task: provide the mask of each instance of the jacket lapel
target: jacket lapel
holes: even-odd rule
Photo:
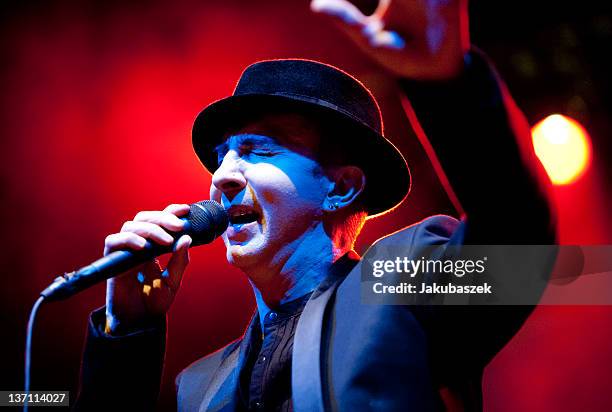
[[[330,273],[313,294],[306,305],[299,319],[294,338],[292,360],[292,389],[293,407],[295,412],[312,412],[324,410],[321,376],[321,342],[323,322],[325,310],[339,284],[344,278],[359,261],[359,256],[355,252],[350,252],[334,264]],[[237,410],[238,402],[238,394],[239,376],[246,360],[247,348],[254,327],[260,327],[257,313],[251,321],[248,328],[239,345],[228,353],[215,373],[208,386],[199,409],[200,412],[211,411],[228,412]]]
[[[344,278],[358,262],[359,257],[355,252],[350,252],[332,267],[332,271],[313,294],[304,308],[299,320],[294,337],[292,359],[292,396],[293,408],[295,412],[323,412],[324,408],[321,366],[321,344],[323,321],[326,308],[338,286]]]
[[[207,388],[199,409],[200,412],[217,411],[223,411],[227,412],[237,410],[238,402],[238,394],[239,376],[246,360],[247,349],[253,327],[260,327],[257,313],[252,319],[245,334],[238,345],[227,354],[216,371]]]

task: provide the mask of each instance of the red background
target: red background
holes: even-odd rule
[[[206,104],[230,94],[243,67],[263,58],[298,57],[318,59],[348,70],[370,87],[381,103],[388,135],[402,150],[412,167],[414,182],[412,193],[399,210],[367,225],[357,245],[360,252],[376,238],[435,213],[454,213],[402,112],[393,81],[324,20],[309,13],[307,1],[230,2],[144,1],[32,2],[2,6],[1,120],[2,265],[1,312],[3,344],[0,390],[22,389],[23,346],[28,312],[38,293],[57,275],[100,257],[104,236],[117,230],[139,210],[162,208],[169,203],[207,199],[210,180],[190,148],[190,127],[195,116]],[[593,166],[579,182],[554,192],[560,219],[560,238],[563,243],[611,243],[609,167],[608,85],[594,44],[609,42],[611,20],[586,4],[580,11],[526,12],[526,1],[505,5],[476,3],[472,8],[473,40],[492,56],[532,123],[557,110],[577,117],[593,135]],[[486,369],[484,384],[486,411],[611,411],[612,307],[539,307],[518,334]],[[174,408],[173,377],[189,363],[240,336],[255,306],[246,277],[225,263],[223,242],[217,241],[211,246],[194,249],[181,291],[169,315],[169,340],[160,410]],[[44,305],[39,313],[33,347],[33,390],[77,390],[79,362],[88,312],[104,303],[104,287],[100,285],[65,302]],[[555,37],[556,27],[574,28],[580,42],[575,48],[583,71],[575,72],[579,94],[587,108],[565,103],[574,92],[555,71],[553,51],[566,40]],[[540,50],[540,80],[521,76],[512,59],[523,43]],[[591,24],[603,24],[603,38],[580,31]],[[501,14],[512,23],[500,22]]]

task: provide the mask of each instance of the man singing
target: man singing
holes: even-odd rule
[[[256,298],[257,310],[242,338],[187,367],[176,379],[179,411],[265,410],[269,411],[376,410],[389,411],[478,410],[482,408],[481,380],[483,368],[523,323],[530,309],[431,307],[362,304],[360,297],[360,258],[352,249],[365,220],[395,208],[408,194],[411,176],[402,155],[383,135],[382,119],[375,99],[356,78],[332,66],[307,60],[289,59],[258,62],[244,69],[233,95],[209,105],[198,115],[192,131],[195,152],[212,177],[210,198],[221,203],[229,213],[231,223],[223,236],[228,262],[246,273]],[[378,242],[404,248],[403,256],[416,256],[424,246],[453,244],[549,244],[554,242],[554,228],[534,155],[523,143],[529,141],[529,128],[487,60],[469,46],[466,1],[382,1],[374,15],[367,17],[346,0],[313,0],[311,8],[336,22],[366,54],[398,78],[399,87],[411,103],[408,114],[418,133],[425,133],[462,209],[461,220],[438,215],[395,233]],[[176,294],[188,260],[189,236],[179,238],[166,268],[153,261],[108,282],[106,307],[91,314],[77,409],[154,408],[160,382],[165,344],[165,316]],[[105,251],[142,248],[147,240],[167,246],[174,241],[168,232],[180,231],[189,205],[174,204],[161,211],[141,212],[106,239]]]

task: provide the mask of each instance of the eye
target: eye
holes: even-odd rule
[[[270,157],[274,155],[275,153],[271,150],[267,148],[255,148],[257,149],[252,149],[251,152],[252,153],[256,155],[266,157]]]
[[[252,155],[266,157],[271,157],[276,153],[268,145],[260,144],[247,143],[240,145],[240,153],[245,156]]]

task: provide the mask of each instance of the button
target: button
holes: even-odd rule
[[[266,356],[261,356],[260,361],[261,362],[265,362],[266,358]]]
[[[269,320],[273,321],[277,319],[278,315],[276,312],[270,312],[268,315]]]
[[[263,409],[263,403],[261,402],[255,402],[255,404],[254,404],[256,409]]]

